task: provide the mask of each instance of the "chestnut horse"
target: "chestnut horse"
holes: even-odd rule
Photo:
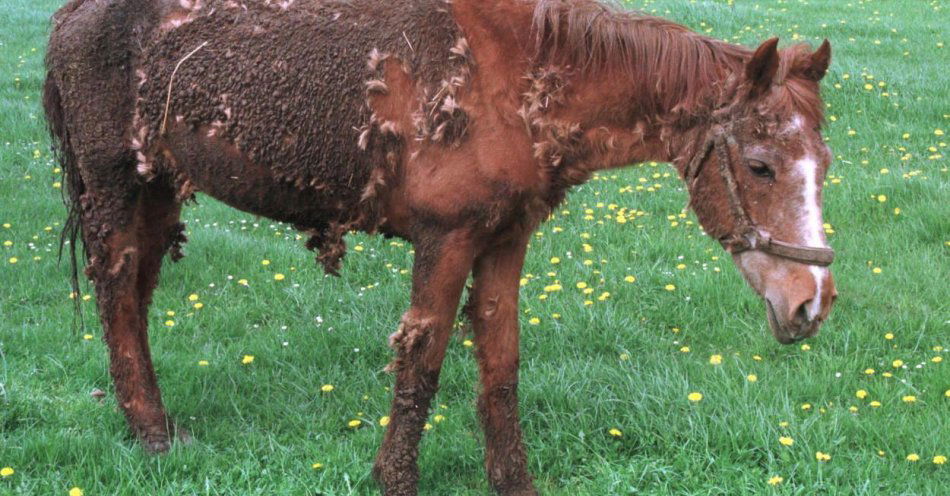
[[[293,224],[311,237],[307,245],[329,272],[335,273],[345,252],[344,235],[352,229],[403,237],[416,246],[410,304],[390,342],[396,378],[390,420],[373,472],[387,495],[416,494],[417,451],[466,279],[474,279],[466,312],[473,325],[482,386],[477,405],[485,436],[485,463],[491,486],[500,494],[534,494],[517,416],[519,279],[530,234],[564,198],[567,188],[585,182],[593,172],[648,160],[673,162],[686,183],[693,209],[706,232],[724,246],[755,291],[763,297],[773,335],[784,344],[817,334],[836,296],[822,224],[820,190],[832,156],[820,135],[823,107],[818,88],[831,59],[827,40],[814,52],[801,44],[778,50],[775,38],[752,50],[699,35],[666,20],[620,10],[587,0],[72,0],[54,15],[43,104],[68,182],[70,221],[64,237],[82,235],[87,275],[94,285],[119,406],[148,451],[164,453],[177,433],[162,404],[147,341],[147,310],[165,253],[177,259],[185,239],[179,219],[181,204],[200,191],[242,210]]]

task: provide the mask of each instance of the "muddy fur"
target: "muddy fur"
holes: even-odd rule
[[[343,255],[342,236],[351,229],[375,230],[382,220],[373,200],[387,181],[386,175],[373,173],[375,168],[395,169],[404,137],[382,126],[366,103],[370,94],[387,91],[385,82],[376,78],[380,69],[366,62],[372,52],[400,58],[424,95],[426,110],[416,137],[455,143],[464,133],[464,114],[450,98],[465,81],[458,76],[465,61],[456,54],[461,36],[443,0],[386,2],[386,15],[379,14],[383,5],[369,0],[317,2],[242,2],[211,0],[198,4],[190,20],[147,41],[138,71],[140,84],[133,136],[141,150],[139,168],[148,175],[169,172],[184,195],[210,188],[215,180],[213,195],[242,209],[293,223],[302,229],[315,231],[308,245],[320,252],[319,260],[334,274]],[[233,145],[245,159],[262,169],[254,188],[263,198],[287,198],[286,204],[300,204],[281,183],[306,192],[310,212],[261,212],[242,201],[241,185],[223,186],[215,178],[230,176],[233,169],[215,163],[210,150],[182,159],[177,150],[181,141],[166,139],[160,123],[167,122],[185,132],[198,132]],[[205,181],[193,181],[196,168],[210,169]],[[159,152],[171,147],[172,160]],[[191,161],[191,169],[180,164]]]
[[[425,357],[436,329],[433,320],[416,318],[406,313],[398,329],[389,339],[390,346],[396,351],[396,356],[387,369],[397,375],[390,415],[391,422],[373,468],[373,476],[384,488],[386,494],[395,496],[415,495],[418,478],[416,462],[418,455],[418,445],[422,435],[422,429],[428,417],[431,400],[438,387],[439,367],[433,370],[427,367]]]
[[[482,426],[485,433],[486,453],[486,466],[490,483],[497,493],[507,495],[536,495],[526,465],[527,458],[521,438],[521,432],[518,426],[517,382],[496,386],[481,393],[478,398],[477,408]]]

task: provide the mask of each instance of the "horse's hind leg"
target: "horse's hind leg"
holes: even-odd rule
[[[509,240],[492,248],[477,259],[474,268],[474,284],[466,310],[474,328],[482,390],[478,399],[478,411],[485,435],[485,465],[491,485],[496,492],[505,496],[537,494],[526,468],[527,463],[518,416],[517,388],[518,384],[519,346],[518,310],[519,280],[525,255],[528,235],[520,233]]]
[[[99,191],[89,190],[83,196],[82,229],[89,257],[87,273],[94,284],[100,315],[110,355],[110,372],[114,380],[118,404],[122,408],[131,429],[150,452],[165,452],[169,447],[175,430],[166,416],[150,356],[147,334],[147,310],[157,278],[163,256],[172,246],[180,241],[181,233],[178,221],[180,210],[172,189],[162,184],[153,183],[143,186],[135,185],[133,191],[120,191],[114,187]]]

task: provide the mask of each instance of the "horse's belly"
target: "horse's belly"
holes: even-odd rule
[[[334,197],[333,191],[308,185],[301,185],[276,177],[270,167],[253,162],[234,145],[209,133],[207,127],[192,131],[184,126],[177,126],[169,131],[160,147],[161,156],[176,177],[177,182],[185,189],[201,191],[231,206],[247,212],[296,225],[303,228],[320,228],[345,210],[344,200]]]

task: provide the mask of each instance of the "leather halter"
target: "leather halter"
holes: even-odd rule
[[[720,174],[726,186],[730,206],[735,224],[733,232],[719,240],[725,249],[733,255],[752,250],[761,251],[782,258],[809,265],[828,266],[833,262],[835,255],[833,249],[821,247],[812,247],[785,242],[772,238],[768,232],[758,227],[751,219],[742,204],[737,182],[734,176],[732,160],[733,152],[741,149],[732,132],[735,121],[726,121],[730,116],[724,111],[725,123],[716,123],[707,131],[704,143],[687,166],[684,176],[691,198],[690,205],[692,205],[693,192],[702,166],[710,152],[716,150]]]

